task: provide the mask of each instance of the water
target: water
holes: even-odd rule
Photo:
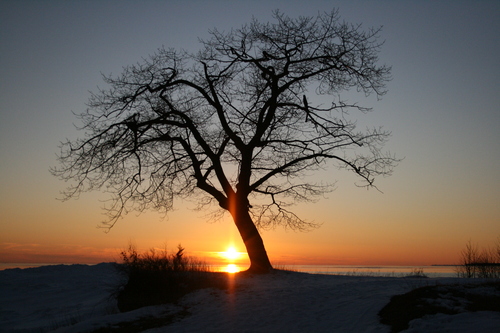
[[[412,275],[423,275],[434,278],[441,277],[457,277],[456,266],[450,266],[446,265],[438,266],[371,266],[349,265],[282,265],[275,268],[313,274],[346,275],[369,276],[378,276],[401,277]],[[213,265],[211,266],[214,271],[231,272],[245,270],[248,266],[243,266],[231,264],[227,265]]]
[[[456,277],[456,266],[373,266],[351,265],[284,265],[276,268],[313,274],[349,275],[374,276],[387,276],[400,277],[422,273],[429,277],[435,278],[438,277]],[[15,268],[22,268],[20,269],[52,265],[61,265],[58,263],[0,263],[0,270]],[[248,267],[232,264],[226,265],[214,265],[210,266],[214,271],[233,272],[244,270]]]
[[[423,274],[429,277],[456,277],[456,266],[371,266],[349,265],[292,265],[288,268],[286,265],[284,268],[314,274],[356,275],[377,276],[390,276],[399,277],[411,275],[419,275]]]

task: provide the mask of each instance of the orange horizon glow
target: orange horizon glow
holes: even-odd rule
[[[347,257],[343,254],[333,254],[327,255],[319,253],[312,253],[305,255],[274,250],[270,252],[270,259],[274,266],[313,265],[368,265],[418,266],[441,265],[453,265],[459,262],[460,251],[456,251],[452,257],[443,257],[432,259],[431,250],[423,250],[416,255],[409,252],[403,253],[400,259],[389,255],[382,249],[372,257],[363,254],[362,250],[352,251],[351,258]],[[23,244],[1,243],[0,248],[0,263],[49,263],[71,264],[75,263],[88,264],[95,264],[103,262],[120,262],[119,254],[124,247],[108,248],[103,248],[59,246],[46,246],[38,244]],[[210,265],[219,266],[222,271],[233,271],[237,267],[238,271],[246,269],[249,265],[248,253],[239,251],[233,246],[228,246],[225,251],[187,251],[187,255],[201,260]],[[422,258],[422,253],[428,255],[428,259]]]
[[[21,233],[10,231],[11,223],[0,236],[0,263],[28,263],[95,264],[103,262],[121,262],[120,252],[127,248],[127,243],[135,244],[139,253],[146,252],[153,247],[168,249],[169,253],[175,252],[177,244],[181,244],[185,249],[186,255],[197,259],[211,266],[224,267],[234,263],[241,271],[249,268],[249,260],[242,240],[230,216],[220,222],[208,223],[184,211],[179,210],[171,214],[168,221],[161,221],[155,213],[145,213],[140,216],[127,216],[108,233],[95,229],[97,217],[90,218],[76,213],[77,219],[71,224],[65,225],[63,229],[52,228],[50,233],[46,231],[48,222],[35,225],[34,230],[25,230]],[[357,231],[359,221],[346,215],[335,218],[343,223],[330,222],[310,232],[284,232],[280,229],[261,232],[271,263],[276,267],[306,265],[424,266],[435,265],[454,265],[459,263],[461,252],[469,239],[478,244],[480,248],[494,245],[498,235],[492,234],[487,238],[476,235],[467,235],[462,237],[446,238],[439,234],[430,234],[413,230],[405,230],[406,225],[374,220],[364,224],[363,232]],[[320,220],[314,213],[327,210],[319,204],[308,206],[307,216]],[[176,221],[187,221],[180,224]]]

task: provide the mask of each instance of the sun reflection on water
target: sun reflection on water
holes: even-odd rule
[[[237,273],[243,271],[247,269],[247,267],[232,263],[232,264],[219,265],[213,266],[212,267],[216,272],[235,273]]]
[[[242,268],[235,264],[229,264],[227,265],[222,267],[221,270],[221,271],[229,273],[236,273],[241,271],[242,269]]]
[[[231,273],[235,273],[240,271],[238,267],[234,264],[228,264],[225,268],[225,272]]]

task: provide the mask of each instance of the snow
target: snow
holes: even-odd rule
[[[141,318],[169,318],[163,325],[171,332],[390,332],[390,327],[379,323],[378,313],[389,301],[392,295],[405,293],[419,286],[460,283],[461,279],[435,279],[325,275],[290,272],[282,272],[261,276],[239,276],[233,279],[234,286],[228,290],[204,289],[185,296],[179,303],[148,307],[124,313],[119,313],[113,295],[123,280],[112,264],[92,265],[62,265],[0,271],[0,332],[91,332],[101,327],[116,327],[120,324],[134,322]],[[465,312],[454,315],[437,314],[410,321],[410,327],[404,332],[500,332],[500,312],[482,312]],[[448,306],[463,306],[444,297],[435,301]],[[165,327],[146,329],[147,333],[164,332]],[[486,288],[484,292],[491,292]]]
[[[454,315],[437,314],[430,316],[426,316],[422,318],[411,321],[409,329],[403,331],[406,333],[418,333],[422,332],[431,333],[447,333],[445,332],[456,333],[483,332],[500,332],[500,316],[498,312],[484,311],[479,312],[467,312]]]

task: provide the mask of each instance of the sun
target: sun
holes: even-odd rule
[[[225,258],[229,260],[234,260],[239,258],[240,257],[240,253],[232,246],[228,248],[227,249],[226,251],[221,253],[221,255]]]

